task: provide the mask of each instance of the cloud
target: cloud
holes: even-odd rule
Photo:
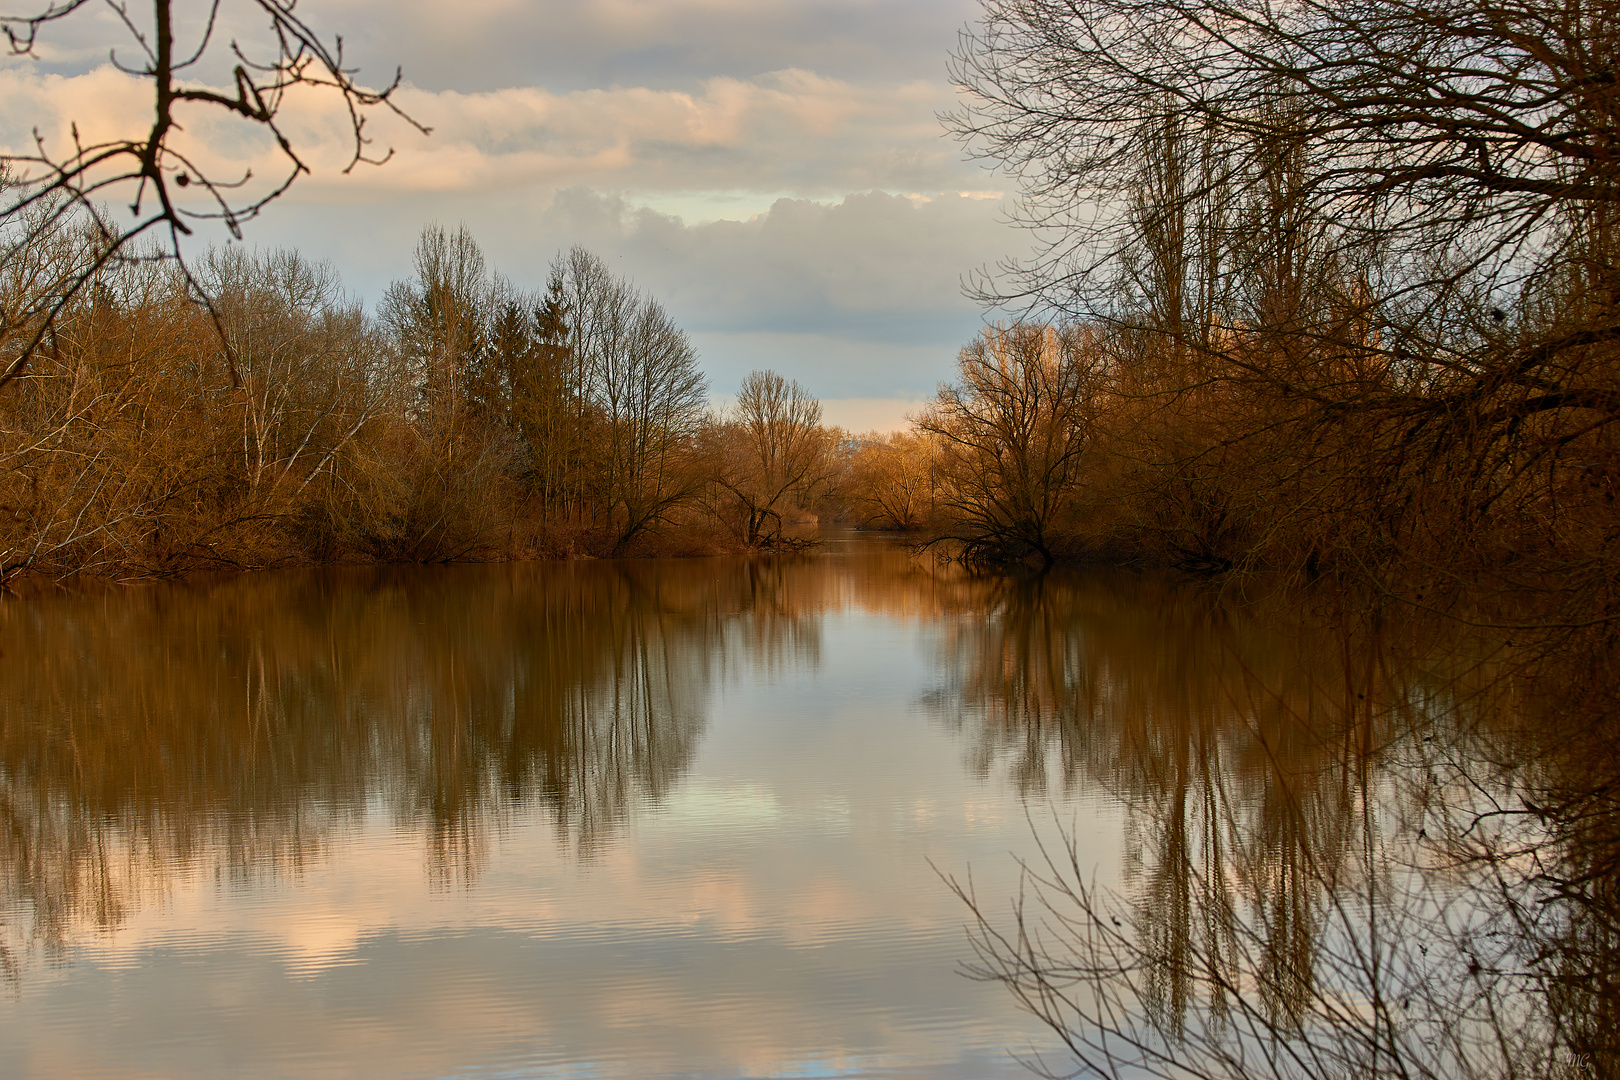
[[[836,202],[779,198],[767,212],[747,221],[718,221],[694,225],[583,189],[562,191],[546,215],[547,231],[581,236],[628,256],[658,295],[690,312],[690,329],[824,333],[832,326],[851,337],[902,344],[920,340],[912,323],[917,316],[949,317],[970,307],[961,297],[961,277],[975,262],[998,253],[1008,231],[997,222],[997,205],[950,196],[919,204],[905,197],[877,192],[851,194]]]
[[[616,194],[571,187],[550,198],[516,191],[497,197],[415,197],[381,206],[281,205],[253,234],[255,241],[283,243],[333,260],[350,288],[375,299],[390,280],[405,276],[421,226],[427,222],[468,226],[494,267],[522,288],[539,288],[556,253],[576,244],[591,250],[665,304],[677,322],[691,333],[714,391],[731,392],[749,370],[768,367],[799,380],[820,398],[886,399],[887,415],[900,416],[952,374],[956,352],[983,324],[979,306],[962,295],[962,276],[1022,245],[1022,235],[1001,223],[999,202],[952,195],[923,202],[879,192],[857,193],[832,202],[782,198],[749,220],[687,223]],[[854,427],[861,418],[835,421]]]
[[[152,107],[150,93],[141,93],[141,82],[104,64],[86,73],[68,78],[25,64],[14,62],[0,66],[0,100],[6,103],[0,114],[0,144],[7,154],[28,153],[34,149],[34,133],[38,131],[51,147],[64,151],[70,144],[72,125],[77,124],[84,142],[92,143],[106,139],[140,137],[151,124]]]
[[[387,84],[398,68],[419,88],[471,92],[540,85],[558,92],[621,85],[690,89],[699,78],[724,76],[747,80],[766,72],[797,67],[860,83],[942,82],[958,30],[981,14],[977,0],[465,0],[451,7],[432,0],[324,0],[318,7],[303,5],[297,11],[327,44],[342,36],[345,63],[371,85]],[[55,74],[74,75],[107,61],[112,51],[127,65],[141,57],[141,47],[109,6],[91,5],[44,28],[32,63]],[[241,43],[250,57],[261,58],[269,39],[262,14],[250,0],[225,0],[217,13],[211,47],[191,73],[203,78],[228,79],[231,42]],[[209,9],[202,5],[176,5],[176,52],[188,55],[202,39]],[[132,16],[140,26],[144,13],[136,7]]]
[[[400,65],[415,85],[436,89],[487,90],[519,85],[543,85],[559,91],[618,84],[663,87],[689,86],[694,72],[745,79],[776,70],[800,67],[859,82],[944,81],[946,56],[960,27],[979,14],[975,0],[523,0],[482,0],[457,5],[454,18],[446,18],[443,5],[423,0],[331,0],[323,7],[323,23],[344,31],[353,56],[368,72],[385,73]]]
[[[951,103],[944,84],[863,85],[788,68],[747,80],[711,76],[693,90],[616,87],[557,93],[535,86],[480,93],[402,88],[396,101],[414,118],[434,130],[426,137],[384,111],[374,110],[368,129],[375,149],[395,151],[387,166],[343,173],[355,149],[343,102],[331,93],[305,89],[289,94],[282,121],[295,149],[314,171],[295,190],[299,200],[363,201],[401,192],[495,191],[523,187],[559,188],[583,184],[641,193],[747,189],[825,197],[854,190],[933,191],[984,186],[976,170],[962,162],[956,145],[943,137],[933,114]],[[0,70],[0,94],[7,103],[0,139],[8,153],[30,152],[37,129],[58,156],[69,148],[73,124],[86,140],[141,137],[150,123],[150,85],[106,65],[69,77],[14,62]],[[278,150],[265,133],[213,106],[183,105],[177,110],[184,127],[174,144],[222,178],[249,170],[263,179],[285,172]]]
[[[749,369],[773,366],[828,399],[851,400],[850,415],[900,416],[949,377],[956,350],[980,325],[979,309],[960,294],[963,276],[1026,248],[1024,237],[1000,224],[1002,185],[962,156],[936,120],[955,100],[943,77],[944,53],[973,8],[929,1],[594,0],[578,4],[467,0],[448,19],[443,4],[333,0],[320,10],[323,26],[361,29],[346,54],[373,72],[376,57],[398,47],[417,82],[401,87],[399,102],[434,131],[428,138],[379,113],[368,129],[377,150],[396,150],[387,166],[342,172],[354,149],[345,111],[329,93],[295,92],[286,102],[286,130],[312,171],[247,229],[249,244],[292,247],[335,264],[351,291],[370,299],[409,270],[411,249],[424,223],[469,224],[495,265],[521,284],[538,285],[557,250],[582,243],[662,299],[698,344],[716,390],[731,389]],[[107,65],[73,69],[125,32],[87,14],[53,28],[47,62],[0,62],[0,144],[14,153],[32,147],[34,129],[60,153],[74,123],[86,138],[141,134],[149,120],[149,86]],[[286,174],[264,133],[214,110],[189,108],[176,144],[226,180],[250,173],[263,186]],[[251,39],[252,25],[226,22],[221,32]],[[225,239],[202,229],[198,245]]]
[[[983,324],[979,306],[962,295],[962,276],[1003,254],[1021,238],[999,221],[1000,204],[948,195],[923,203],[879,192],[852,194],[835,203],[781,198],[766,213],[745,222],[721,221],[693,225],[587,191],[562,192],[534,234],[569,238],[604,253],[658,297],[693,334],[715,390],[731,391],[749,370],[768,367],[796,378],[821,398],[888,399],[888,406],[853,406],[846,423],[902,415],[952,375],[956,351]]]
[[[963,187],[974,174],[961,163],[959,149],[942,135],[934,114],[951,103],[949,88],[921,82],[888,87],[863,86],[801,69],[783,69],[748,79],[708,77],[695,90],[618,87],[555,93],[534,86],[473,94],[406,89],[398,101],[412,116],[435,129],[426,139],[396,123],[379,125],[377,138],[395,147],[397,159],[364,183],[392,189],[457,190],[525,185],[565,186],[587,184],[639,192],[744,189],[825,195],[863,189],[939,190]],[[325,142],[327,128],[311,123],[310,135]]]

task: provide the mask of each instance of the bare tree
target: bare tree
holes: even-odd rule
[[[173,259],[181,262],[181,242],[198,222],[217,222],[239,239],[242,227],[309,170],[284,127],[280,114],[289,91],[301,86],[329,92],[343,102],[353,142],[349,166],[386,161],[392,152],[371,155],[365,127],[368,111],[381,107],[426,132],[392,101],[400,76],[381,89],[367,89],[346,64],[341,37],[328,41],[296,11],[296,0],[245,0],[234,6],[211,0],[198,26],[188,34],[178,29],[172,0],[153,0],[149,19],[143,20],[119,0],[55,0],[35,14],[0,17],[12,56],[35,56],[44,34],[72,16],[102,8],[126,31],[133,62],[126,62],[115,47],[108,55],[119,70],[150,83],[153,109],[150,129],[87,143],[74,125],[71,146],[55,147],[36,128],[33,152],[0,156],[8,180],[0,194],[0,231],[7,261],[65,220],[81,221],[97,240],[80,265],[62,266],[47,287],[30,292],[26,303],[0,311],[0,387],[19,377],[44,342],[61,311],[91,282],[95,271],[116,259]],[[286,171],[258,185],[250,175],[219,176],[175,141],[186,120],[207,113],[230,116],[271,139]],[[251,40],[233,39],[225,48],[231,59],[220,65],[218,27],[238,9],[264,27],[263,35]],[[127,198],[128,222],[120,222],[104,200]],[[210,303],[188,272],[187,282],[198,299]],[[226,88],[204,81],[210,74],[224,79]],[[154,246],[142,246],[145,236],[161,241]]]
[[[968,99],[952,125],[976,152],[1020,178],[1024,195],[1020,219],[1041,237],[1034,259],[1004,265],[1000,280],[982,282],[988,296],[1056,307],[1072,316],[1130,321],[1124,278],[1138,241],[1186,227],[1171,267],[1193,266],[1202,244],[1227,242],[1215,278],[1255,277],[1253,231],[1194,220],[1194,212],[1234,200],[1271,212],[1259,225],[1297,249],[1308,242],[1320,267],[1338,263],[1338,289],[1313,281],[1315,302],[1354,306],[1372,332],[1341,342],[1327,322],[1266,304],[1207,311],[1206,325],[1183,328],[1179,310],[1160,323],[1165,333],[1209,339],[1209,321],[1218,324],[1221,358],[1307,395],[1336,396],[1242,349],[1256,329],[1293,336],[1317,355],[1371,350],[1406,378],[1368,404],[1423,413],[1461,439],[1464,425],[1498,427],[1544,412],[1573,413],[1572,423],[1613,422],[1620,402],[1592,354],[1620,337],[1610,285],[1620,272],[1612,221],[1620,187],[1620,97],[1613,85],[1613,11],[1581,0],[1359,0],[1351,4],[1114,0],[986,0],[984,24],[964,38],[954,72]],[[1557,319],[1536,318],[1534,298],[1550,289],[1562,298]],[[1166,140],[1179,141],[1188,168],[1164,170]]]
[[[1554,226],[1574,208],[1577,218],[1615,200],[1616,94],[1609,79],[1614,32],[1608,7],[1572,0],[1552,4],[1497,0],[1362,0],[1347,4],[1167,0],[985,0],[984,23],[964,37],[953,71],[968,100],[951,124],[977,153],[1009,170],[1024,183],[1023,222],[1044,231],[1045,244],[1034,262],[1006,267],[1012,296],[1032,297],[1093,317],[1112,300],[1110,265],[1122,255],[1136,223],[1121,210],[1138,188],[1141,163],[1165,137],[1166,117],[1186,127],[1241,185],[1264,185],[1278,145],[1293,145],[1303,157],[1302,214],[1336,225],[1337,243],[1396,247],[1409,257],[1398,285],[1409,291],[1442,289],[1480,268],[1509,280],[1526,269],[1525,254],[1544,260],[1568,249],[1578,238]],[[1170,202],[1211,192],[1218,178],[1193,174],[1172,185]]]
[[[445,433],[452,442],[466,410],[469,389],[483,360],[488,324],[494,306],[493,285],[484,255],[465,225],[452,234],[440,225],[425,227],[414,252],[415,280],[392,283],[379,306],[380,321],[395,337],[404,369],[418,390],[418,417],[428,426]]]
[[[194,274],[216,298],[216,322],[187,297],[188,284],[171,263],[125,263],[100,269],[78,301],[64,309],[34,366],[0,400],[0,581],[21,573],[171,574],[203,566],[262,567],[320,548],[322,505],[331,486],[352,482],[356,456],[389,401],[390,385],[381,375],[381,345],[359,307],[344,299],[330,270],[283,251],[252,255],[230,248],[198,259]],[[222,354],[227,345],[239,357],[234,387]]]
[[[937,439],[912,432],[894,432],[884,436],[870,434],[859,439],[851,454],[847,475],[842,478],[839,497],[860,523],[901,530],[919,529],[930,519],[933,509]]]
[[[328,264],[311,264],[293,251],[281,250],[255,255],[233,248],[212,250],[195,266],[195,277],[213,299],[229,352],[235,356],[242,400],[241,468],[250,502],[301,491],[328,467],[375,416],[379,403],[368,387],[374,349],[367,340],[370,331],[360,307],[343,296],[336,274]]]
[[[943,537],[962,543],[969,559],[1014,560],[1035,556],[1048,566],[1055,560],[1054,527],[1073,504],[1082,475],[1083,454],[1089,442],[1094,370],[1100,360],[1086,330],[1076,326],[1057,328],[1022,323],[988,328],[959,358],[959,382],[941,387],[937,400],[915,420],[918,427],[939,441],[938,482],[935,496]]]
[[[1552,622],[1615,618],[1615,538],[1604,530],[1620,420],[1620,91],[1615,90],[1615,8],[1585,0],[1366,0],[1278,5],[1255,0],[984,0],[984,21],[965,36],[954,69],[966,101],[951,122],[973,151],[1018,178],[1023,197],[1018,218],[1037,235],[1036,253],[977,283],[984,298],[1120,327],[1145,341],[1136,357],[1159,370],[1165,396],[1226,384],[1232,408],[1211,447],[1250,446],[1238,459],[1274,466],[1251,506],[1271,505],[1286,529],[1263,522],[1253,535],[1295,533],[1296,565],[1317,568],[1330,552],[1346,570],[1377,572],[1417,556],[1449,574],[1466,558],[1497,570],[1533,551],[1513,587],[1563,595]],[[1536,579],[1552,564],[1581,582],[1564,592]],[[1205,471],[1187,456],[1166,466],[1172,474]]]
[[[435,224],[424,229],[414,253],[415,277],[391,284],[379,306],[379,318],[392,343],[395,368],[389,376],[402,389],[403,405],[394,429],[400,444],[391,494],[378,501],[393,510],[371,515],[379,521],[374,545],[390,557],[431,562],[462,558],[496,543],[498,511],[520,469],[520,437],[514,428],[499,348],[522,349],[523,341],[502,340],[497,333],[503,308],[528,304],[509,283],[491,273],[479,245],[464,226],[453,232]]]
[[[611,273],[599,258],[577,246],[559,260],[554,271],[561,275],[563,302],[572,313],[569,346],[585,374],[589,406],[602,427],[595,437],[595,501],[601,524],[611,532],[615,551],[664,521],[672,510],[692,497],[697,485],[690,464],[692,442],[702,422],[708,391],[689,340],[657,301]]]
[[[821,406],[799,383],[769,371],[753,371],[743,380],[731,416],[710,428],[710,470],[717,485],[725,492],[741,538],[750,547],[783,543],[784,511],[792,501],[808,498],[817,485],[827,482],[831,464],[831,440],[821,424]]]

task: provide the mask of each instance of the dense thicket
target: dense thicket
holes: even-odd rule
[[[749,377],[735,417],[710,415],[707,386],[689,340],[660,304],[579,248],[558,256],[542,291],[528,292],[490,270],[471,235],[430,226],[416,247],[413,275],[390,286],[374,318],[345,296],[332,270],[287,251],[214,250],[184,273],[171,261],[120,256],[94,270],[91,284],[66,297],[28,363],[0,395],[0,582],[25,574],[165,575],[198,569],[348,560],[407,561],[771,547],[825,485],[834,442],[819,424],[819,404],[769,372]],[[97,260],[98,231],[13,220],[0,285],[0,308],[23,313]],[[0,349],[26,350],[37,328],[25,320],[9,328]]]
[[[1616,613],[1616,420],[1620,418],[1620,169],[1613,11],[1581,0],[1542,4],[1373,0],[1352,4],[1182,3],[1178,0],[986,0],[984,21],[965,38],[955,66],[966,104],[952,122],[973,151],[1017,177],[1024,221],[1041,241],[1035,256],[981,283],[987,297],[1023,309],[1024,318],[994,327],[963,351],[958,377],[918,421],[911,462],[931,473],[933,529],[989,560],[1100,556],[1211,569],[1264,566],[1304,577],[1369,574],[1394,585],[1418,575],[1473,584],[1486,575],[1554,622],[1606,621]],[[898,523],[909,515],[874,510],[868,516]]]

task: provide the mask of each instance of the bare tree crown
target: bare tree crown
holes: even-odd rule
[[[179,259],[181,239],[202,222],[222,223],[232,237],[310,169],[285,127],[282,112],[290,91],[301,86],[337,96],[345,110],[352,144],[346,172],[363,163],[382,164],[393,151],[374,151],[366,127],[369,112],[380,107],[427,133],[394,102],[401,74],[379,89],[367,88],[346,60],[341,36],[325,37],[297,11],[297,0],[210,0],[194,32],[180,31],[172,0],[154,0],[145,20],[124,0],[56,0],[32,15],[0,16],[0,29],[13,56],[35,57],[46,33],[65,20],[98,8],[110,12],[127,33],[122,44],[109,49],[109,60],[119,71],[147,82],[153,98],[150,128],[86,141],[74,122],[68,146],[56,146],[36,127],[32,150],[1,155],[0,222],[7,259],[67,223],[84,223],[96,241],[90,257],[30,305],[0,312],[0,387],[19,376],[61,312],[104,265],[118,258]],[[250,174],[219,176],[175,137],[200,111],[230,116],[270,137],[284,169],[261,182]],[[256,19],[264,31],[251,39],[218,40],[226,16]],[[223,54],[230,56],[228,86],[208,85],[202,76]],[[120,203],[130,215],[121,221]],[[156,245],[139,243],[150,235]]]

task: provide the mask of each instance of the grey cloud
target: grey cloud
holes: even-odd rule
[[[557,91],[620,84],[669,88],[689,85],[695,73],[746,78],[792,66],[862,81],[944,80],[944,55],[953,46],[957,29],[977,15],[978,5],[970,0],[688,0],[507,3],[491,2],[458,5],[453,18],[446,17],[444,5],[423,0],[345,0],[325,5],[322,19],[344,27],[352,49],[369,71],[402,64],[413,83],[433,89],[485,90],[518,85],[542,85]]]
[[[686,225],[678,219],[636,207],[622,197],[578,188],[563,191],[548,203],[529,202],[521,196],[400,199],[386,207],[284,204],[253,233],[255,242],[287,244],[334,262],[351,288],[374,299],[389,280],[409,273],[410,253],[422,223],[468,224],[494,266],[522,287],[539,288],[554,253],[577,243],[589,248],[664,302],[679,323],[693,333],[714,389],[728,391],[751,368],[773,366],[826,397],[927,397],[951,372],[956,350],[982,326],[981,310],[960,291],[966,273],[1026,247],[1026,237],[1001,223],[999,202],[950,196],[918,204],[904,197],[877,193],[852,194],[833,204],[783,198],[756,219]]]
[[[557,92],[620,85],[688,89],[698,78],[720,76],[748,79],[783,68],[803,68],[857,81],[885,83],[945,78],[945,57],[959,28],[978,15],[974,0],[476,0],[450,5],[434,0],[325,0],[299,6],[299,14],[329,41],[341,34],[347,59],[373,84],[386,83],[397,67],[421,88],[470,92],[539,85]],[[69,75],[105,62],[114,45],[124,62],[135,62],[139,48],[111,11],[97,5],[45,29],[39,54],[46,69]],[[228,43],[264,41],[263,19],[243,0],[225,0],[216,29],[214,53],[228,71]],[[181,44],[194,43],[201,35],[203,5],[176,5]]]
[[[849,195],[835,204],[779,199],[767,214],[746,222],[721,221],[692,226],[585,191],[562,194],[548,213],[548,235],[573,236],[612,254],[642,283],[660,296],[696,338],[715,388],[730,391],[748,370],[768,366],[793,376],[823,397],[929,397],[938,381],[950,377],[957,349],[983,324],[979,307],[961,294],[964,275],[1023,246],[1025,238],[999,221],[1000,203],[946,195],[924,203],[878,192]]]
[[[917,205],[908,198],[876,192],[852,194],[835,204],[780,198],[766,214],[749,221],[720,221],[692,226],[648,210],[630,211],[622,202],[577,189],[561,193],[547,215],[550,231],[588,236],[629,256],[668,301],[690,311],[693,329],[762,330],[820,333],[835,325],[869,341],[915,342],[914,323],[919,316],[948,316],[963,309],[959,279],[977,263],[996,256],[1011,235],[996,222],[997,203],[950,196]]]

